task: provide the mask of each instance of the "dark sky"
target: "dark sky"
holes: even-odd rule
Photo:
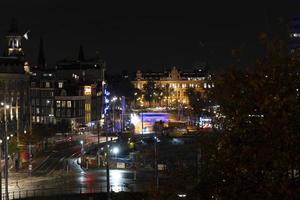
[[[71,59],[77,58],[79,45],[83,45],[86,57],[93,57],[98,50],[106,61],[108,69],[115,72],[121,69],[126,69],[130,71],[134,71],[139,68],[151,69],[156,70],[175,65],[182,68],[191,68],[197,63],[203,60],[208,61],[211,68],[220,68],[228,63],[230,49],[239,47],[255,49],[254,45],[257,40],[258,33],[269,28],[270,24],[277,23],[279,18],[288,14],[300,11],[300,6],[295,4],[296,1],[281,1],[284,3],[261,3],[262,1],[247,3],[243,1],[220,3],[222,1],[198,1],[198,4],[188,4],[181,0],[179,4],[172,3],[130,4],[124,3],[104,4],[99,0],[82,0],[78,1],[64,0],[4,0],[0,4],[0,37],[3,38],[13,17],[17,19],[22,30],[30,29],[30,40],[24,42],[26,54],[31,64],[36,64],[37,58],[39,38],[43,35],[47,62],[51,66],[55,65],[55,62],[64,58]],[[4,41],[2,40],[0,48],[3,52]]]

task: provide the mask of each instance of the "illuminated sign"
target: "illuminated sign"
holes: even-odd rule
[[[90,96],[92,91],[91,86],[84,86],[84,95],[86,96]]]

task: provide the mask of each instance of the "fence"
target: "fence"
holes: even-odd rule
[[[96,187],[86,188],[82,187],[66,188],[45,188],[30,190],[24,190],[10,191],[8,195],[10,200],[11,199],[17,199],[28,198],[41,197],[54,196],[58,196],[74,194],[86,194],[97,193],[106,192],[107,190],[106,186],[99,186],[101,187]],[[115,192],[132,192],[132,188],[131,188],[127,185],[111,185],[110,191]],[[4,197],[6,197],[5,193],[2,193],[2,199],[7,199]]]

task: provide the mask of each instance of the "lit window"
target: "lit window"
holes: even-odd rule
[[[91,86],[84,86],[84,95],[86,96],[90,96],[92,92],[92,90]]]
[[[66,107],[66,101],[62,101],[62,106],[63,108]]]
[[[204,83],[204,88],[207,88],[207,83]]]
[[[32,117],[32,122],[35,123],[35,116]]]
[[[38,115],[36,118],[36,122],[39,123],[40,121],[40,119]]]
[[[59,82],[58,85],[59,88],[63,88],[63,82]]]
[[[36,108],[36,113],[39,114],[40,112],[39,108]]]
[[[61,101],[56,101],[56,107],[59,107],[57,108],[61,107]]]
[[[50,87],[50,82],[45,82],[45,87],[48,88]]]
[[[91,105],[89,104],[85,104],[85,111],[88,112],[91,110]]]
[[[67,101],[67,107],[70,108],[72,107],[71,101]]]

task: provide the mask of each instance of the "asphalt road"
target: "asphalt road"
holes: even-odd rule
[[[11,198],[16,198],[30,196],[37,196],[67,193],[75,193],[106,192],[106,170],[102,169],[94,170],[86,170],[80,167],[78,160],[80,156],[81,146],[78,142],[64,142],[57,146],[57,148],[53,151],[41,162],[35,167],[30,175],[27,173],[9,173],[9,192]],[[154,175],[152,171],[138,171],[111,169],[110,172],[110,181],[111,191],[117,192],[122,191],[142,191],[152,183]]]

